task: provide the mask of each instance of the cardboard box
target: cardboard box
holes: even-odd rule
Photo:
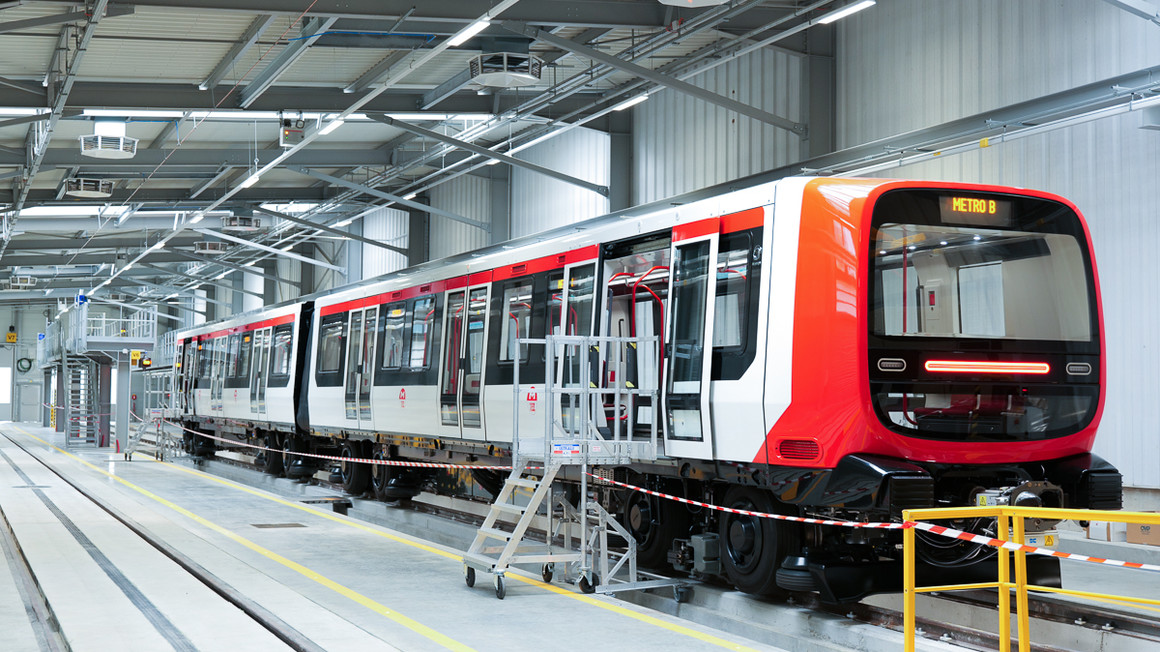
[[[1089,525],[1086,529],[1087,538],[1092,540],[1107,541],[1117,541],[1122,542],[1127,540],[1127,525],[1123,523],[1099,521],[1091,521]]]
[[[1133,543],[1160,546],[1160,524],[1143,524],[1129,523],[1127,526],[1126,542]]]

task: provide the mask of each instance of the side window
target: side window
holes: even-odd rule
[[[595,296],[595,276],[594,265],[586,265],[579,268],[573,269],[570,275],[568,289],[567,311],[564,322],[567,325],[563,334],[587,336],[591,334],[593,309]],[[553,290],[552,297],[553,306],[558,301],[557,294]],[[552,323],[558,324],[559,320]]]
[[[382,369],[397,369],[404,365],[405,358],[404,354],[406,341],[405,322],[406,312],[404,303],[400,302],[387,306],[384,312],[382,364]]]
[[[414,306],[410,332],[410,353],[408,366],[413,369],[424,369],[430,367],[430,358],[429,353],[433,329],[435,310],[435,297],[425,297],[415,301]]]
[[[756,339],[762,264],[762,228],[750,230],[726,234],[721,237],[715,272],[715,295],[711,379],[716,380],[739,380],[756,357]]]
[[[509,285],[504,291],[502,305],[506,314],[502,315],[500,346],[498,358],[500,362],[513,362],[517,356],[517,338],[532,336],[530,330],[532,314],[532,282],[529,278],[520,280],[517,284]],[[519,360],[523,361],[527,360],[527,345],[522,345],[518,354]]]
[[[238,365],[238,377],[248,378],[250,374],[250,366],[251,354],[253,347],[254,331],[243,333]]]
[[[715,349],[736,349],[744,347],[746,318],[748,303],[750,243],[749,234],[743,232],[725,236],[721,240],[716,268],[716,290],[713,332],[713,345]]]
[[[345,312],[324,317],[319,327],[319,339],[316,366],[316,379],[319,386],[341,386],[346,346],[348,313]]]
[[[211,376],[212,367],[213,349],[212,340],[201,340],[197,342],[197,367],[198,377],[208,382]]]
[[[271,347],[268,387],[283,387],[288,385],[293,355],[293,324],[284,324],[274,328]]]

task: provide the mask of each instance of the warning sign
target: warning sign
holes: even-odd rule
[[[142,354],[142,350],[130,350],[130,358],[131,362],[136,363],[140,360]]]

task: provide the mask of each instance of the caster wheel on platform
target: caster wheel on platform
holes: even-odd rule
[[[469,566],[465,566],[464,574],[466,586],[470,588],[474,586],[475,582],[475,569]]]
[[[498,599],[503,600],[506,594],[506,587],[504,577],[503,575],[495,575],[494,583],[496,596]]]
[[[591,594],[595,592],[596,586],[599,582],[595,575],[593,575],[593,581],[590,582],[587,575],[582,575],[578,582],[578,586],[583,594]]]
[[[554,563],[547,563],[542,566],[541,573],[542,578],[545,583],[551,583],[554,573]]]

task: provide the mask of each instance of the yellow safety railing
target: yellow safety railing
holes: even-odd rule
[[[1000,652],[1011,652],[1011,591],[1015,590],[1019,652],[1030,652],[1028,591],[1048,592],[1114,602],[1160,606],[1160,600],[1072,590],[1027,584],[1026,551],[1014,551],[1015,582],[1010,579],[1010,550],[997,546],[998,581],[970,584],[930,586],[917,587],[915,574],[916,544],[915,528],[906,528],[904,532],[904,614],[905,652],[915,651],[916,619],[916,597],[918,593],[994,588],[998,590],[999,648]],[[903,520],[909,523],[952,519],[997,518],[996,538],[1021,545],[1025,543],[1024,519],[1101,521],[1160,525],[1160,513],[1152,513],[1001,506],[903,510]]]

